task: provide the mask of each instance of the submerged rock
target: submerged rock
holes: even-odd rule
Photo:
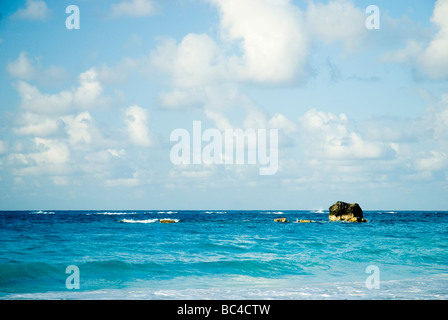
[[[329,216],[330,221],[336,221],[361,222],[369,222],[363,218],[363,212],[361,208],[358,203],[351,204],[339,201],[338,201],[329,208],[330,211]]]
[[[294,222],[297,223],[311,223],[311,220],[305,220],[299,219],[301,220],[298,219]]]
[[[277,222],[286,223],[290,221],[288,220],[284,217],[282,218],[280,218],[274,219],[274,222]]]

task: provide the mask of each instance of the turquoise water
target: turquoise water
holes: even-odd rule
[[[368,223],[328,222],[328,212],[313,211],[102,211],[0,211],[0,299],[448,299],[448,212],[395,211],[364,211]],[[74,264],[79,270],[79,289],[68,289],[66,267]],[[370,266],[375,266],[378,288],[369,289],[365,282],[372,274],[365,270]],[[291,223],[275,223],[274,219],[286,216]],[[158,221],[165,218],[174,219],[177,223],[163,224]],[[298,219],[308,219],[313,223],[292,223]]]

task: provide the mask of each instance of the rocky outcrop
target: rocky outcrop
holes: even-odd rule
[[[159,222],[162,223],[176,223],[177,221],[178,220],[170,219],[160,219]]]
[[[329,217],[330,221],[336,221],[361,222],[369,222],[363,218],[363,212],[361,208],[358,203],[351,204],[339,201],[338,201],[329,208],[330,212],[329,213]]]
[[[277,222],[286,223],[290,221],[286,219],[288,218],[283,217],[283,218],[274,219],[274,222]]]

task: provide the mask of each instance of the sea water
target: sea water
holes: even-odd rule
[[[0,212],[0,299],[448,299],[448,212],[398,211],[365,211],[364,216],[369,223],[329,222],[328,211],[222,211],[206,210],[200,211],[152,210],[142,211],[4,211]],[[76,274],[80,289],[67,286],[67,280],[75,275],[66,272],[68,266],[75,266],[80,272]],[[291,223],[275,223],[274,219],[285,216]],[[369,286],[371,276],[375,276],[376,286]],[[174,223],[160,223],[160,219],[172,219]],[[294,223],[297,219],[310,220],[310,223]]]

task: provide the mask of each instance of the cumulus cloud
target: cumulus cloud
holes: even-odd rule
[[[7,64],[7,70],[10,75],[16,78],[27,80],[29,80],[35,77],[36,73],[35,67],[33,65],[31,60],[27,57],[27,53],[25,52],[21,52],[16,60],[12,61]]]
[[[215,122],[218,128],[230,125],[229,120],[225,115],[225,111],[236,105],[247,113],[243,126],[256,128],[269,125],[282,126],[286,134],[296,130],[294,124],[281,115],[276,115],[272,118],[263,108],[254,104],[244,95],[239,93],[238,86],[247,82],[265,85],[284,85],[307,80],[310,75],[309,60],[311,53],[311,41],[317,40],[327,44],[342,43],[344,48],[353,49],[359,47],[365,36],[365,11],[358,8],[350,0],[334,0],[326,4],[309,2],[307,10],[303,11],[288,0],[275,1],[271,0],[250,0],[242,2],[235,0],[209,0],[219,11],[219,35],[216,39],[207,34],[189,33],[178,42],[173,39],[166,39],[149,55],[152,66],[162,71],[162,76],[168,76],[172,90],[160,93],[158,103],[167,108],[198,107],[203,109],[207,117]]]
[[[90,144],[92,141],[92,136],[91,132],[93,124],[93,119],[89,112],[85,111],[75,116],[72,115],[61,118],[65,122],[66,128],[66,133],[68,134],[70,143],[73,145],[80,143],[86,144]]]
[[[207,35],[203,34],[187,34],[177,46],[174,39],[167,39],[151,53],[152,64],[161,70],[171,75],[172,79],[172,84],[177,87],[192,87],[212,84],[226,76],[223,72],[225,62],[220,55],[220,49],[213,39]]]
[[[148,126],[148,111],[137,105],[133,105],[126,109],[125,114],[125,121],[127,126],[127,130],[130,138],[132,142],[136,145],[146,147],[150,146],[152,143]]]
[[[292,81],[298,77],[303,77],[306,73],[307,60],[309,52],[307,35],[304,31],[304,19],[303,14],[298,7],[294,6],[290,1],[252,0],[242,2],[235,0],[210,0],[219,7],[221,18],[220,23],[221,33],[223,40],[236,43],[241,47],[242,55],[238,57],[230,57],[228,63],[234,76],[243,80],[265,83],[282,83]]]
[[[46,1],[36,0],[27,0],[26,3],[25,8],[18,9],[13,15],[12,17],[20,19],[29,20],[44,20],[48,17],[49,13],[49,10],[45,2]]]
[[[312,109],[299,119],[302,134],[307,138],[307,145],[306,152],[309,156],[316,157],[320,159],[348,159],[352,160],[361,159],[377,159],[389,157],[395,153],[390,146],[381,142],[370,141],[364,138],[356,129],[354,125],[345,114],[336,115],[332,113],[328,113],[322,112]]]
[[[68,91],[62,91],[58,93],[54,94],[49,94],[41,93],[37,87],[30,84],[24,81],[18,80],[15,86],[18,93],[21,99],[21,107],[25,110],[36,113],[62,113],[67,112],[70,108],[72,104],[73,100],[73,96],[72,92]]]
[[[448,78],[448,59],[446,59],[448,51],[448,23],[446,18],[448,14],[448,0],[438,0],[435,4],[431,21],[437,29],[437,33],[430,38],[428,44],[411,38],[406,41],[406,46],[402,49],[387,52],[382,56],[382,60],[386,62],[399,62],[408,64],[420,72],[420,74],[430,79],[437,80],[444,80]]]
[[[92,68],[80,74],[79,79],[80,84],[73,93],[73,101],[76,106],[86,108],[95,107],[95,104],[99,103],[99,98],[103,90],[101,83],[97,80],[97,73],[96,69]]]
[[[60,126],[60,122],[58,119],[44,115],[29,112],[24,113],[20,114],[17,120],[18,127],[13,128],[14,133],[18,135],[29,135],[43,137],[49,136],[55,133],[59,130]]]
[[[419,123],[419,131],[434,143],[436,144],[439,149],[445,151],[443,152],[448,152],[448,94],[444,94],[439,102],[427,108],[427,112],[425,116]]]
[[[289,119],[284,115],[279,113],[277,113],[269,120],[268,125],[271,128],[276,128],[281,130],[288,134],[294,133],[298,131],[298,127],[296,123],[293,121]]]
[[[90,69],[80,74],[79,79],[79,86],[75,87],[70,90],[63,90],[57,93],[50,94],[42,93],[37,87],[22,80],[18,80],[15,85],[17,91],[21,99],[21,107],[25,110],[35,113],[46,114],[60,114],[67,113],[77,108],[86,109],[95,108],[107,103],[107,99],[101,95],[103,88],[97,77],[97,73],[94,69]]]
[[[420,158],[416,159],[415,164],[417,170],[428,171],[437,171],[444,170],[448,169],[448,153],[434,150],[432,150],[427,154],[426,154]]]
[[[187,34],[178,45],[175,40],[171,39],[166,40],[151,53],[152,64],[170,75],[174,86],[191,87],[226,82],[250,82],[272,84],[288,83],[298,80],[303,80],[308,73],[307,60],[309,51],[307,34],[304,30],[304,21],[303,14],[299,8],[287,1],[257,0],[240,1],[230,0],[223,1],[217,0],[210,0],[220,11],[220,42],[205,34]],[[231,47],[239,49],[231,51]]]
[[[361,44],[366,33],[365,20],[366,18],[365,11],[355,7],[353,1],[345,0],[333,0],[326,3],[328,4],[309,2],[306,14],[308,29],[311,34],[327,44],[342,43],[346,49],[354,49]]]
[[[448,0],[439,0],[435,3],[434,12],[431,21],[436,25],[439,30],[421,56],[420,61],[422,68],[426,75],[433,79],[444,79],[448,78],[448,61],[447,57],[448,51],[448,22],[447,18],[448,14]]]
[[[11,76],[17,79],[26,80],[34,80],[42,84],[48,84],[59,83],[65,80],[69,77],[66,72],[63,68],[55,66],[50,66],[46,68],[43,67],[40,62],[40,59],[36,58],[29,58],[27,52],[23,51],[22,50],[16,60],[8,62],[6,69]]]
[[[42,151],[37,153],[32,154],[31,157],[38,164],[42,164],[55,165],[64,164],[68,162],[70,153],[68,148],[63,142],[53,139],[35,138],[34,141],[36,145]]]
[[[126,0],[112,5],[111,10],[111,16],[115,18],[116,17],[128,16],[129,17],[142,17],[151,15],[154,11],[154,7],[153,3],[149,0]]]
[[[384,62],[390,62],[407,63],[415,59],[423,52],[423,45],[416,41],[411,39],[407,41],[405,48],[398,50],[384,53],[381,59]]]
[[[17,163],[21,163],[24,167],[16,169],[15,172],[18,175],[30,175],[53,174],[59,174],[67,172],[68,167],[66,165],[70,159],[70,151],[66,144],[56,139],[48,139],[35,137],[33,140],[36,151],[28,153],[12,153],[9,157],[10,160]]]

